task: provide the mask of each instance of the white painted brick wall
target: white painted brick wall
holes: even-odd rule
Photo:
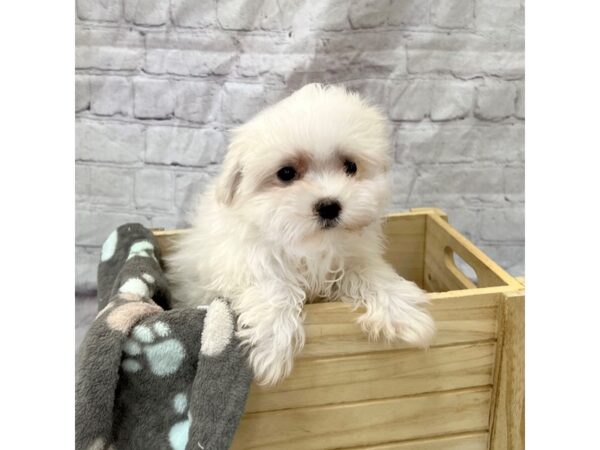
[[[452,223],[497,261],[517,274],[523,272],[524,246],[524,0],[202,0],[76,0],[76,232],[77,287],[80,291],[93,289],[100,244],[115,226],[133,220],[155,227],[182,226],[193,199],[219,170],[226,145],[226,131],[309,81],[341,82],[371,98],[387,112],[395,128],[394,209],[433,205],[446,209]]]

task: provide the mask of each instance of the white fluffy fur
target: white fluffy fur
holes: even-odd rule
[[[229,297],[238,316],[238,334],[250,351],[250,361],[256,378],[264,384],[274,384],[291,372],[294,354],[304,345],[302,308],[305,302],[322,298],[343,300],[367,308],[359,322],[372,339],[401,340],[426,348],[435,333],[434,323],[426,309],[427,295],[414,284],[400,277],[383,259],[383,242],[380,218],[389,199],[391,155],[388,125],[381,113],[341,87],[329,87],[313,84],[304,87],[235,130],[219,177],[200,199],[192,231],[183,237],[175,252],[167,260],[169,277],[174,286],[174,298],[187,305],[205,304],[218,296]],[[315,213],[315,204],[323,198],[337,199],[343,208],[337,226],[324,228]],[[278,169],[291,165],[297,167],[302,175],[292,183],[283,183],[276,176]],[[345,158],[354,161],[359,169],[354,176],[347,175],[343,166]]]

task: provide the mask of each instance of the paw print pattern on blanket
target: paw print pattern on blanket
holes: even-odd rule
[[[118,240],[118,231],[114,230],[108,237],[103,244],[101,251],[101,261],[103,262],[111,259],[115,252],[117,246]]]
[[[151,257],[156,260],[154,253],[154,247],[151,242],[147,241],[148,240],[144,240],[134,243],[131,247],[128,256],[127,260],[137,256],[140,257]]]
[[[158,321],[151,325],[140,324],[134,327],[130,336],[125,343],[123,349],[126,356],[121,363],[122,368],[127,372],[134,373],[140,371],[143,367],[145,359],[151,372],[155,375],[160,377],[170,375],[176,372],[181,365],[185,357],[185,349],[182,343],[178,339],[171,337],[171,330],[167,323]]]
[[[173,450],[185,450],[189,437],[188,438],[191,422],[191,418],[188,413],[188,419],[178,422],[170,428],[168,439],[169,437],[169,444]]]
[[[173,425],[169,431],[169,435],[168,437],[170,445],[173,450],[185,450],[188,441],[188,437],[191,420],[191,416],[188,410],[188,406],[187,395],[182,392],[175,395],[173,402],[173,408],[177,414],[185,415],[187,411],[187,419],[179,421]]]

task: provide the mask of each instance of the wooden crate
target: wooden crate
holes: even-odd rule
[[[339,302],[306,305],[306,346],[297,358],[292,375],[274,389],[252,385],[245,412],[235,437],[232,449],[296,449],[445,450],[524,449],[524,285],[508,274],[447,223],[447,217],[439,209],[423,208],[388,216],[385,227],[388,243],[387,258],[401,275],[416,282],[432,293],[431,310],[438,326],[438,335],[428,351],[410,348],[402,344],[392,345],[370,342],[355,323],[360,311],[354,312],[346,305]],[[155,232],[163,251],[168,252],[172,242],[183,230]],[[476,282],[461,272],[453,256],[457,255],[476,272]]]

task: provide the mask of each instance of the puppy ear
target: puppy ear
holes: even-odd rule
[[[230,147],[226,155],[221,173],[217,179],[215,192],[217,200],[228,207],[233,201],[242,178],[242,167],[240,154],[239,150],[231,146]]]

